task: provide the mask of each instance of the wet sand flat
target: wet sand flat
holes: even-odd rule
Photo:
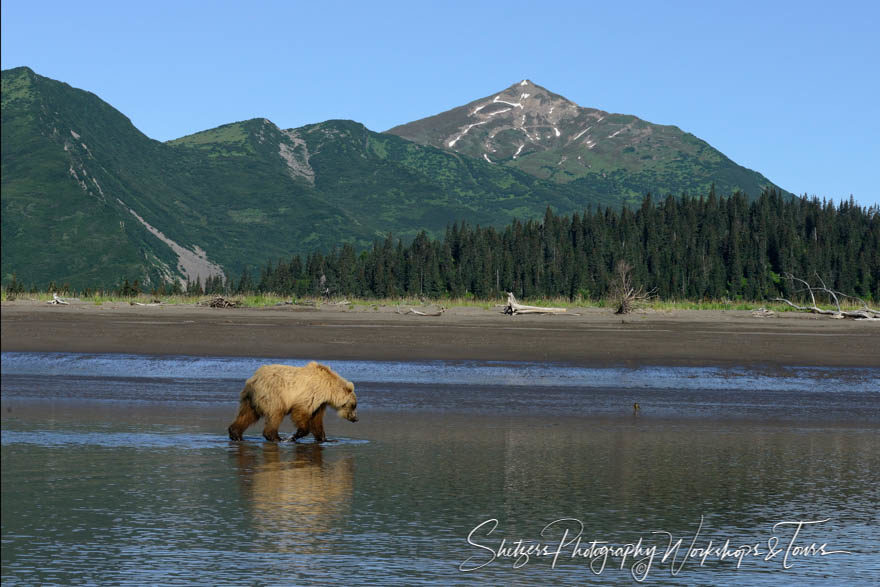
[[[869,584],[880,568],[875,526],[878,478],[877,424],[788,423],[623,417],[601,418],[366,410],[355,425],[332,416],[326,419],[332,443],[264,443],[255,425],[241,442],[229,442],[223,433],[235,405],[11,400],[4,391],[2,458],[4,546],[2,555],[4,583],[241,583],[268,576],[280,584],[538,584],[631,583],[636,561],[615,559],[598,572],[569,546],[557,565],[539,555],[516,567],[512,557],[487,558],[487,551],[468,542],[469,533],[491,518],[498,521],[497,531],[477,533],[477,543],[497,548],[503,539],[561,543],[562,528],[541,532],[551,521],[565,518],[583,526],[584,538],[623,546],[642,538],[661,552],[648,574],[652,584],[770,585],[804,582]],[[749,557],[740,568],[728,560],[695,561],[677,572],[662,559],[666,532],[689,543],[765,544],[773,536],[792,541],[792,530],[774,530],[777,521],[828,520],[803,530],[798,544],[825,543],[846,555],[798,557],[788,569],[779,560]],[[486,565],[472,572],[461,572],[466,560]]]
[[[620,318],[607,309],[573,309],[568,316],[504,316],[498,309],[452,308],[438,318],[399,314],[394,307],[354,310],[332,308],[312,309],[290,306],[250,309],[214,309],[189,305],[144,307],[120,303],[91,304],[75,302],[69,306],[53,307],[44,303],[16,301],[2,303],[2,351],[104,352],[213,356],[305,357],[318,359],[407,360],[551,361],[585,365],[612,366],[668,365],[672,366],[737,365],[855,367],[880,367],[880,323],[847,321],[796,313],[784,313],[772,318],[756,318],[746,311],[646,311]]]
[[[742,312],[642,313],[626,320],[592,309],[579,316],[512,318],[484,310],[456,309],[434,319],[389,311],[215,310],[206,308],[79,304],[60,308],[15,303],[2,306],[2,475],[4,584],[252,582],[254,577],[273,577],[282,584],[353,583],[376,584],[578,584],[648,577],[654,585],[690,583],[760,585],[806,582],[868,584],[880,571],[876,528],[880,411],[877,323],[861,324],[790,315],[762,321]],[[324,419],[332,442],[264,443],[258,422],[236,443],[226,437],[243,381],[265,357],[325,359],[357,384],[360,419],[355,425],[330,414]],[[824,521],[800,533],[797,544],[826,543],[840,555],[799,557],[791,567],[755,555],[742,563],[714,559],[677,569],[662,561],[666,533],[689,544],[763,544],[794,540],[792,531],[774,525],[788,521]],[[517,540],[563,543],[568,526],[542,531],[555,520],[569,520],[573,532],[618,546],[645,540],[661,552],[650,569],[617,558],[599,571],[569,546],[559,564],[536,554],[523,566],[507,555],[489,559],[486,553]],[[289,418],[280,427],[284,438],[294,433]],[[489,534],[483,524],[496,519],[499,527]]]

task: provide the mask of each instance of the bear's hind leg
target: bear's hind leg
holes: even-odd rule
[[[309,431],[313,434],[315,441],[320,443],[327,441],[323,426],[323,421],[324,407],[318,409],[312,417],[309,423]]]
[[[254,410],[251,404],[248,400],[242,400],[239,409],[236,419],[228,428],[228,433],[231,440],[237,441],[242,440],[243,432],[251,425],[257,421],[259,417]]]
[[[263,432],[263,435],[266,440],[272,442],[279,442],[281,438],[278,433],[278,429],[283,418],[283,414],[266,415],[266,421]]]
[[[295,441],[309,434],[310,430],[309,424],[309,420],[308,416],[295,408],[291,413],[291,419],[297,430],[291,438],[291,441]]]

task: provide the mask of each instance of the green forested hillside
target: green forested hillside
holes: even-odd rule
[[[36,75],[25,67],[2,73],[2,250],[3,280],[7,281],[13,270],[24,279],[41,281],[48,279],[77,282],[103,281],[117,275],[144,275],[158,264],[175,262],[169,251],[149,248],[151,237],[143,227],[122,215],[115,197],[128,198],[127,178],[142,172],[142,161],[152,159],[163,146],[139,133],[125,117],[93,95]],[[156,183],[160,187],[163,178],[158,177]]]
[[[502,226],[515,219],[540,218],[548,206],[560,214],[580,210],[589,205],[618,207],[644,186],[635,171],[613,170],[599,183],[590,175],[563,182],[522,169],[372,131],[353,121],[333,120],[284,131],[265,118],[232,123],[164,143],[145,137],[125,116],[93,94],[41,76],[25,67],[2,71],[2,280],[44,286],[50,281],[81,287],[111,286],[135,278],[148,285],[234,274],[270,259],[331,249],[347,243],[360,251],[389,233],[408,240],[425,230],[428,236],[440,236],[452,222]],[[684,184],[663,180],[688,174],[671,164],[665,171],[650,170],[661,193]],[[723,182],[731,170],[719,168],[714,176]]]

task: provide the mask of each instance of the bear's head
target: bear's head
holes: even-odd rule
[[[357,400],[356,395],[354,392],[354,385],[348,381],[344,382],[345,392],[347,397],[345,401],[337,410],[339,416],[352,422],[358,422],[357,409]]]
[[[357,409],[357,399],[354,390],[354,384],[340,376],[327,366],[319,364],[315,362],[311,362],[307,367],[311,367],[324,373],[325,380],[330,387],[335,390],[333,393],[333,400],[329,401],[329,405],[336,409],[339,416],[352,422],[358,422]]]

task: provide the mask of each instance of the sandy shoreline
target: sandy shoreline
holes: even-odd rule
[[[121,303],[75,303],[59,307],[36,302],[19,301],[2,303],[1,351],[105,352],[215,356],[244,356],[368,360],[461,360],[550,361],[597,366],[684,365],[728,365],[880,367],[880,327],[878,323],[836,320],[804,314],[785,313],[773,318],[757,318],[745,311],[698,311],[642,312],[622,318],[604,309],[570,310],[578,315],[512,317],[479,308],[454,308],[438,317],[402,315],[389,306],[375,310],[309,309],[292,306],[227,310],[192,306],[139,307]]]

